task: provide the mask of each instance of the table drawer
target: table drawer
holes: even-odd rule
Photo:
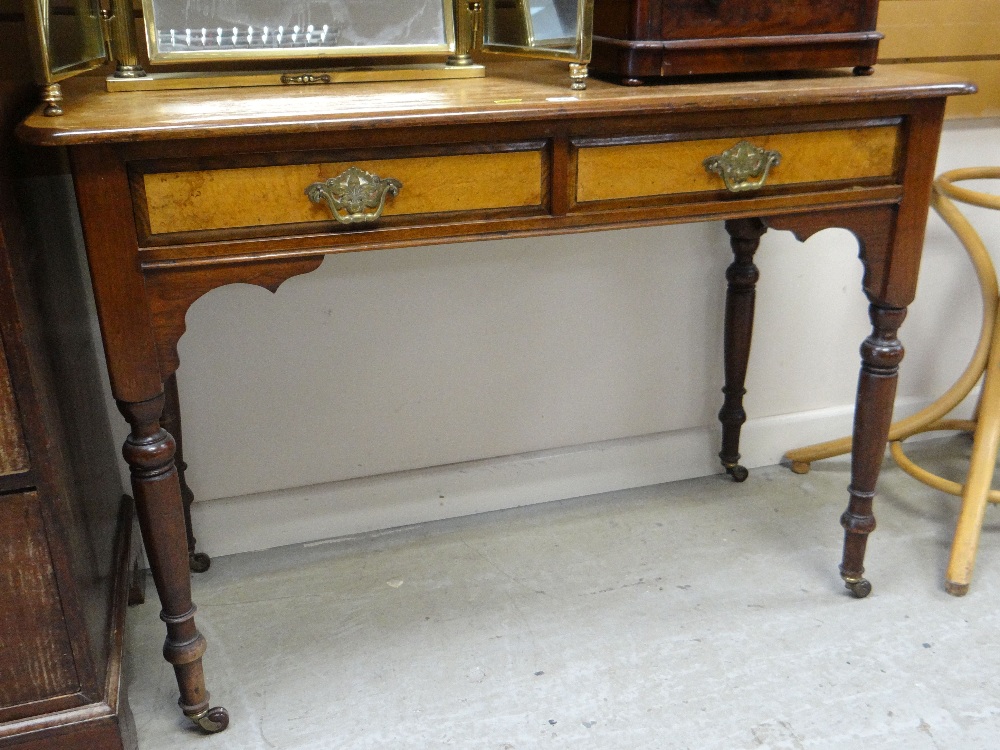
[[[352,166],[402,185],[397,194],[386,199],[382,217],[415,217],[419,215],[540,207],[543,203],[546,159],[540,143],[527,148],[510,148],[484,153],[415,156],[225,168],[194,169],[178,171],[141,170],[137,200],[141,214],[145,214],[150,235],[320,222],[338,226],[325,202],[313,203],[306,194],[307,186],[339,176]]]
[[[890,125],[705,139],[605,144],[578,144],[576,202],[584,202],[672,195],[727,190],[722,177],[706,169],[705,160],[719,155],[743,141],[763,149],[780,153],[780,162],[770,170],[765,183],[767,187],[800,185],[835,181],[893,178],[897,171],[900,135],[899,125]]]

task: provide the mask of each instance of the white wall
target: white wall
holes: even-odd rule
[[[217,555],[313,540],[428,520],[709,474],[718,471],[718,411],[721,404],[724,271],[731,257],[721,223],[329,256],[317,272],[288,281],[275,296],[254,286],[231,286],[214,291],[192,306],[180,348],[180,383],[189,480],[199,500],[194,515],[201,548]],[[861,341],[869,331],[856,244],[843,230],[828,230],[801,245],[786,233],[769,232],[757,257],[761,275],[742,453],[748,467],[777,463],[785,449],[836,436],[849,429]],[[900,335],[908,351],[901,376],[897,413],[924,405],[947,387],[962,368],[977,335],[979,304],[971,269],[949,231],[935,218],[930,226],[918,299]],[[948,124],[938,169],[1000,162],[1000,121]],[[1000,249],[1000,220],[980,227],[994,248]]]

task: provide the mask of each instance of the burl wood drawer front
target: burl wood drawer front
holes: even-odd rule
[[[899,133],[898,125],[822,130],[817,131],[680,141],[584,146],[578,152],[577,202],[583,202],[726,190],[722,178],[706,170],[703,160],[722,153],[743,139],[763,149],[781,153],[781,163],[770,170],[766,186],[776,186],[858,179],[889,178],[896,174]]]
[[[538,206],[542,205],[543,161],[541,150],[527,150],[453,155],[172,172],[144,174],[143,180],[150,232],[154,235],[178,232],[227,229],[312,222],[334,222],[328,206],[311,202],[304,191],[310,184],[334,178],[353,165],[383,178],[393,178],[403,183],[398,195],[386,201],[383,217]]]

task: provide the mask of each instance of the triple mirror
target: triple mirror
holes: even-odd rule
[[[374,2],[362,0],[142,0],[148,55],[152,64],[190,61],[325,58],[441,55],[454,52],[454,17],[452,0],[409,0],[405,2]]]
[[[482,76],[484,69],[471,58],[477,46],[495,53],[569,61],[574,88],[583,88],[590,54],[593,0],[273,0],[141,0],[143,43],[137,38],[133,0],[23,0],[34,31],[39,82],[44,86],[48,114],[59,114],[59,80],[113,59],[116,71],[108,80],[108,90],[323,83],[342,81]]]

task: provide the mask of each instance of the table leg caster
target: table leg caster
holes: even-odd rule
[[[188,718],[206,733],[213,734],[224,731],[229,726],[229,715],[227,710],[222,707],[213,707],[188,716]]]
[[[747,469],[743,466],[738,464],[724,465],[724,467],[727,474],[737,483],[741,483],[747,480],[749,473]]]
[[[844,578],[846,588],[849,589],[855,598],[862,599],[866,597],[871,593],[872,587],[869,581],[864,578]]]
[[[201,573],[205,572],[211,567],[211,560],[210,556],[202,552],[193,552],[189,554],[189,567],[192,573]]]

